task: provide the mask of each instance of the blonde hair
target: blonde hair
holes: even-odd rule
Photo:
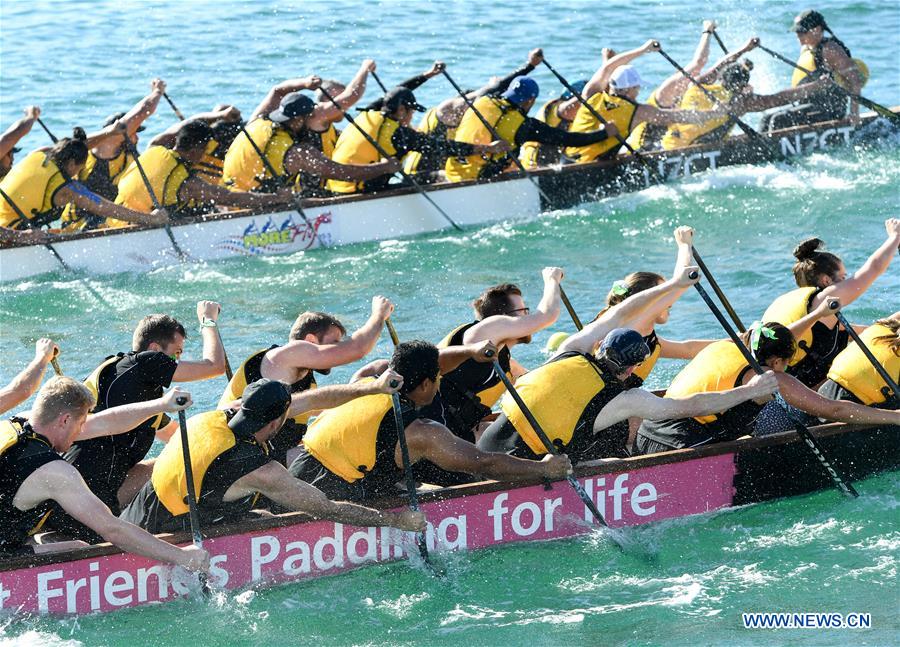
[[[49,424],[65,413],[78,413],[87,412],[95,406],[95,397],[83,383],[68,377],[53,377],[45,383],[38,393],[33,406],[31,416],[32,421],[38,424]]]

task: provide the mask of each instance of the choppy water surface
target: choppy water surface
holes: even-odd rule
[[[0,643],[113,645],[156,644],[660,644],[738,643],[896,644],[899,640],[897,568],[900,533],[897,474],[885,474],[857,485],[863,497],[849,502],[831,491],[630,530],[658,559],[652,562],[622,555],[599,535],[446,557],[450,576],[440,581],[407,564],[377,566],[319,581],[224,596],[211,605],[191,601],[74,620],[0,617]],[[271,258],[244,259],[89,279],[113,310],[99,304],[79,280],[60,274],[0,286],[0,377],[5,383],[30,357],[34,338],[48,334],[63,345],[62,365],[71,375],[84,376],[106,355],[128,347],[133,324],[148,312],[167,312],[191,322],[196,299],[211,298],[223,303],[222,332],[233,364],[263,345],[283,341],[296,312],[317,308],[338,314],[351,328],[366,320],[371,294],[385,294],[397,302],[395,321],[402,337],[437,340],[456,323],[469,320],[468,302],[486,285],[508,279],[520,283],[532,305],[540,297],[540,267],[555,263],[567,269],[566,288],[583,319],[595,313],[612,280],[637,269],[669,272],[674,256],[670,231],[682,222],[697,228],[697,245],[745,322],[758,318],[773,296],[792,287],[790,250],[800,238],[818,234],[855,269],[884,238],[883,220],[899,213],[897,141],[884,148],[812,156],[793,166],[738,167],[518,223]],[[60,134],[73,124],[97,126],[108,113],[127,108],[141,95],[151,74],[166,78],[173,98],[186,113],[231,100],[248,113],[272,83],[299,73],[348,78],[363,57],[373,55],[386,82],[400,80],[441,57],[464,86],[519,64],[529,47],[543,45],[549,60],[573,79],[590,74],[603,45],[626,48],[654,36],[680,61],[690,58],[701,17],[692,3],[576,3],[567,7],[502,2],[437,4],[62,3],[10,1],[0,4],[0,124],[9,124],[22,106],[36,101],[44,108],[47,125]],[[893,45],[900,30],[900,11],[895,3],[818,3],[838,34],[873,70],[866,94],[886,104],[900,103]],[[706,13],[719,19],[724,40],[734,46],[756,32],[773,48],[794,55],[789,18],[803,7],[794,3],[726,3]],[[752,631],[741,628],[741,611],[870,611],[874,626],[865,632]],[[900,266],[895,265],[847,314],[861,323],[900,309]],[[721,332],[701,301],[690,292],[676,307],[664,333],[675,338],[718,336]],[[786,84],[789,70],[757,53],[756,86],[771,91]],[[540,348],[553,330],[572,330],[565,318],[516,354],[528,366],[542,361]],[[195,402],[212,407],[225,384],[221,378],[192,386]],[[641,59],[642,75],[656,81],[669,72],[663,59]],[[664,362],[652,375],[651,386],[662,386],[678,371],[679,362]],[[448,95],[437,78],[418,93],[427,105]],[[157,133],[172,122],[163,104],[145,134]],[[558,90],[543,71],[536,74],[545,94]],[[45,144],[38,128],[23,143],[25,148]],[[190,335],[187,353],[199,355],[198,334]],[[355,367],[336,370],[330,380],[346,379]],[[386,338],[375,353],[389,352]]]

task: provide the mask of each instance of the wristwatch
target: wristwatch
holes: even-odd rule
[[[216,328],[218,323],[214,320],[205,318],[201,320],[200,325],[201,328]]]

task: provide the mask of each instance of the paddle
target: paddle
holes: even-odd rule
[[[503,139],[494,126],[490,124],[482,114],[475,107],[473,103],[467,96],[463,90],[451,77],[444,66],[441,72],[465,102],[469,109],[471,109],[495,140],[501,140]],[[529,172],[524,166],[519,158],[515,154],[507,155],[531,183],[532,183],[548,205],[553,205],[549,197],[540,186],[538,182]]]
[[[881,116],[886,118],[896,125],[900,125],[900,115],[896,114],[889,108],[873,101],[858,94],[853,93],[837,84],[832,77],[831,80],[838,89],[855,101],[871,109]],[[812,71],[806,69],[782,55],[764,46],[758,45],[759,49],[763,50],[771,56],[791,66],[808,74],[812,74]]]
[[[720,37],[715,29],[710,32],[722,50],[726,55],[729,53],[727,48]]]
[[[692,255],[697,264],[700,268],[712,287],[715,293],[740,332],[744,333],[746,329],[742,322],[719,285],[698,253],[695,247],[692,247]]]
[[[587,101],[578,90],[571,85],[560,73],[558,73],[546,59],[542,59],[543,64],[547,67],[560,82],[602,125],[606,126],[609,122],[592,106]],[[646,168],[649,174],[653,176],[654,180],[659,183],[664,183],[665,179],[660,173],[657,168],[648,161],[645,156],[641,154],[628,143],[621,133],[617,133],[615,137],[625,149]]]
[[[409,507],[414,512],[419,511],[419,506],[415,479],[413,474],[403,420],[399,393],[392,394],[393,411],[398,440],[400,447]],[[439,573],[430,559],[426,538],[423,532],[416,532],[415,541],[421,556],[425,563],[433,573]],[[394,346],[399,345],[399,338],[392,323],[388,317],[385,323]],[[396,387],[397,383],[392,381],[391,386]]]
[[[334,98],[324,87],[320,87],[318,91],[322,92],[341,113],[347,121],[357,129],[367,141],[371,145],[375,148],[379,155],[386,159],[391,157],[386,152],[374,138],[355,122],[355,120],[346,112],[341,107]],[[428,201],[440,214],[449,223],[458,231],[462,231],[462,228],[429,196],[425,190],[413,177],[408,174],[401,168],[398,172],[407,181],[413,185],[420,195]]]
[[[190,523],[193,543],[197,548],[202,548],[203,539],[201,533],[199,512],[194,485],[193,470],[188,438],[186,415],[184,410],[180,410],[178,414],[186,481]],[[203,594],[208,597],[210,593],[207,577],[204,572],[198,575]],[[188,399],[182,397],[175,400],[179,405],[183,405]]]
[[[185,117],[170,98],[167,93],[163,92],[162,95],[178,118],[179,120],[184,121]]]
[[[62,377],[63,373],[57,359],[59,352],[59,347],[55,348],[52,356],[50,360],[50,363],[56,375]]]
[[[900,387],[897,383],[887,372],[860,337],[851,324],[842,313],[838,311],[835,316],[851,337],[881,377],[894,393],[895,397],[900,399]]]
[[[749,139],[754,140],[760,147],[768,152],[771,158],[781,161],[786,161],[787,158],[766,138],[743,121],[731,110],[725,110],[728,117],[747,135]],[[691,75],[661,48],[657,51],[674,67],[693,84],[701,90],[707,98],[716,105],[725,106],[721,101]]]
[[[153,205],[155,209],[163,209],[155,193],[148,177],[139,159],[139,153],[136,147],[127,134],[126,132],[123,136],[123,142],[126,150],[131,156],[151,199]],[[167,223],[163,226],[173,248],[181,261],[185,261],[188,259],[187,255],[180,247],[175,238],[170,225]]]
[[[251,137],[245,126],[242,122],[238,122],[240,125],[240,129],[251,145],[254,150],[260,158],[267,171],[279,185],[284,186],[285,177],[277,173],[265,154]],[[307,227],[313,234],[321,247],[326,246],[320,238],[317,230],[310,221],[302,207],[301,202],[301,197],[295,194],[293,205]]]
[[[373,77],[381,89],[383,93],[387,94],[388,91],[386,87],[382,82],[374,70],[368,73]]]
[[[42,120],[38,117],[36,120],[46,133],[54,144],[58,143],[58,139],[49,129]]]
[[[836,486],[845,496],[852,497],[859,496],[852,484],[840,476],[825,455],[819,443],[804,424],[794,418],[790,411],[789,405],[785,402],[780,393],[776,392],[775,399],[791,419],[798,434],[806,443],[823,468],[828,474]],[[713,314],[756,374],[762,375],[764,370],[737,334],[703,287],[698,281],[694,286]]]
[[[544,446],[548,453],[556,455],[560,453],[557,447],[552,443],[531,412],[500,365],[496,357],[493,361],[494,370],[503,382],[507,390]],[[567,480],[599,524],[604,527],[608,527],[607,523],[594,502],[577,479],[571,474],[567,476]],[[487,352],[493,355],[492,350]],[[617,540],[617,545],[622,546]]]
[[[561,284],[560,286],[560,297],[572,320],[576,327],[579,331],[583,329],[583,325]]]

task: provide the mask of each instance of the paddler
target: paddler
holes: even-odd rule
[[[809,97],[806,104],[768,116],[763,125],[763,130],[774,130],[818,122],[843,119],[849,115],[851,120],[859,121],[859,104],[849,99],[842,89],[858,95],[868,79],[868,69],[862,61],[853,58],[848,47],[835,36],[820,12],[807,9],[796,16],[791,29],[796,35],[802,50],[796,64],[804,70],[795,69],[790,83],[794,87],[815,81],[823,77],[830,80],[813,96]]]
[[[415,111],[423,112],[427,109],[418,103],[412,91],[398,86],[387,92],[381,110],[368,110],[355,117],[355,122],[360,128],[350,125],[341,133],[334,154],[334,160],[343,163],[377,164],[382,158],[381,154],[359,130],[365,131],[390,158],[399,159],[411,151],[447,156],[454,155],[492,154],[507,151],[509,147],[504,141],[492,141],[492,136],[480,143],[465,143],[445,139],[436,134],[426,135],[410,127]],[[341,194],[378,191],[387,188],[392,172],[365,182],[353,182],[330,180],[327,185],[329,190]]]
[[[712,110],[718,103],[727,107],[728,111],[738,117],[749,112],[758,112],[806,99],[830,83],[824,78],[770,95],[757,95],[750,84],[750,73],[752,66],[748,60],[739,63],[734,63],[724,68],[718,75],[708,74],[700,82],[715,101],[696,85],[692,85],[684,92],[679,108],[704,112]],[[670,125],[661,139],[661,145],[664,150],[671,150],[690,145],[720,142],[727,137],[736,122],[728,115],[712,118],[702,123],[686,124],[678,123]]]
[[[400,493],[395,485],[403,479],[402,460],[391,397],[381,394],[363,397],[326,411],[313,422],[304,439],[304,448],[288,469],[294,476],[321,489],[329,498],[364,501]],[[401,411],[411,464],[424,460],[430,461],[442,469],[506,481],[549,479],[562,479],[572,469],[567,456],[551,456],[541,462],[525,461],[499,453],[484,452],[456,436],[441,424],[422,417],[422,409],[432,403],[438,391],[441,371],[440,350],[425,341],[410,341],[397,345],[390,362],[390,368],[404,378],[400,390]]]
[[[855,342],[849,344],[833,361],[828,373],[828,378],[819,389],[820,394],[831,399],[846,400],[880,408],[900,409],[900,398],[895,394]],[[860,333],[860,338],[878,362],[896,383],[900,383],[900,312],[896,312],[891,317],[878,320]]]
[[[41,338],[36,342],[34,359],[7,385],[0,390],[0,414],[7,412],[26,400],[37,390],[40,385],[47,366],[59,350],[58,346],[49,338]]]
[[[900,424],[900,412],[885,411],[848,401],[827,399],[784,372],[796,348],[794,336],[788,328],[775,322],[755,323],[741,338],[763,368],[775,374],[777,387],[786,403],[799,411],[824,420],[868,424]],[[664,420],[646,419],[639,429],[636,444],[637,453],[648,454],[730,440],[755,432],[759,427],[757,419],[769,397],[755,398],[737,405],[710,409],[706,415],[674,416]],[[724,388],[739,387],[756,379],[754,372],[732,340],[723,340],[706,347],[678,374],[666,392],[665,399],[693,397]],[[792,427],[789,420],[779,431]]]
[[[287,344],[275,344],[257,351],[247,358],[235,372],[219,401],[219,407],[223,408],[239,398],[246,385],[262,378],[278,380],[288,385],[292,394],[317,388],[315,373],[326,375],[334,368],[360,360],[375,348],[385,322],[393,310],[393,304],[381,295],[372,298],[370,317],[362,326],[345,339],[346,329],[336,317],[325,313],[307,311],[298,316],[289,332]],[[297,447],[306,430],[306,424],[311,416],[306,412],[291,417],[282,431],[274,438],[275,458],[287,464],[286,452]]]
[[[515,385],[518,393],[554,444],[571,457],[574,463],[603,458],[623,458],[628,456],[629,418],[646,418],[655,419],[712,412],[736,405],[748,399],[772,393],[775,387],[771,376],[757,380],[743,389],[722,391],[703,398],[686,398],[668,401],[638,387],[629,380],[635,369],[650,357],[650,350],[639,331],[618,327],[620,322],[633,318],[671,290],[688,287],[698,280],[689,276],[697,269],[689,266],[680,276],[631,297],[568,339],[550,360],[520,378]],[[546,454],[546,449],[514,400],[507,393],[501,401],[501,414],[483,433],[478,443],[479,448],[491,451],[503,451],[522,458],[537,459]]]
[[[198,120],[184,122],[178,131],[173,148],[153,143],[139,158],[140,165],[149,180],[154,196],[169,213],[174,220],[211,212],[217,206],[226,206],[249,209],[261,207],[290,204],[293,198],[291,187],[284,187],[273,193],[260,193],[231,190],[205,180],[207,176],[193,165],[201,163],[207,154],[208,146],[213,140],[213,131],[208,123]],[[153,200],[137,165],[133,165],[125,173],[119,183],[119,194],[115,202],[140,212],[150,212],[153,208]],[[126,223],[108,218],[101,228],[126,227]]]
[[[878,277],[887,271],[900,246],[900,219],[887,219],[885,223],[887,237],[880,246],[854,274],[848,277],[846,268],[839,256],[821,249],[825,245],[820,238],[807,239],[795,248],[793,272],[797,288],[776,298],[763,315],[763,320],[789,325],[816,309],[823,302],[837,297],[845,308],[865,293]],[[816,389],[825,379],[832,361],[847,345],[849,335],[839,325],[836,317],[830,316],[819,321],[806,333],[797,337],[797,349],[786,371],[811,389]]]
[[[323,152],[323,147],[328,148],[327,137],[313,131],[307,123],[317,111],[324,113],[325,107],[300,91],[318,89],[321,81],[317,76],[287,81],[274,87],[254,111],[246,127],[252,143],[243,132],[236,137],[225,156],[223,182],[227,187],[244,191],[268,191],[285,186],[292,186],[302,194],[321,195],[322,182],[328,178],[354,182],[393,173],[400,168],[399,163],[393,160],[367,165],[339,163]],[[263,153],[279,178],[272,177],[253,144]]]
[[[519,147],[530,141],[552,146],[584,146],[597,145],[616,136],[619,131],[616,126],[600,127],[586,131],[576,132],[553,127],[539,120],[526,116],[540,94],[538,84],[532,78],[521,76],[513,80],[507,90],[498,97],[484,96],[474,102],[473,106],[492,126],[509,148],[510,152],[491,155],[483,154],[450,157],[445,167],[447,179],[453,182],[490,178],[506,170],[511,164],[510,157],[519,155]],[[484,143],[493,136],[470,107],[466,112],[452,139],[457,142]]]
[[[376,510],[345,502],[332,501],[318,489],[291,476],[282,464],[272,459],[269,442],[288,418],[309,410],[337,407],[356,398],[390,396],[402,383],[402,377],[387,371],[379,380],[348,385],[337,385],[291,395],[287,385],[276,380],[263,379],[247,385],[240,400],[224,410],[209,411],[189,418],[187,432],[201,524],[207,526],[244,520],[262,495],[283,509],[303,512],[315,518],[363,527],[391,526],[410,531],[423,531],[426,525],[422,512],[407,510],[396,512]],[[120,516],[154,533],[190,530],[184,462],[180,435],[168,443],[157,460],[150,480]]]
[[[212,139],[208,142],[203,158],[191,164],[191,170],[207,183],[218,185],[222,180],[224,158],[228,149],[244,124],[239,109],[229,104],[219,104],[210,111],[195,114],[182,121],[175,124],[151,140],[150,146],[163,146],[170,149],[175,147],[177,136],[181,128],[189,122],[194,121],[201,121],[209,124],[212,132]]]
[[[29,538],[38,533],[54,505],[85,524],[98,536],[129,552],[194,570],[208,570],[210,557],[205,550],[191,546],[180,548],[160,540],[138,527],[117,518],[87,487],[78,472],[60,456],[79,434],[111,434],[129,427],[143,417],[162,411],[173,412],[190,405],[189,394],[175,391],[163,399],[109,410],[94,416],[87,415],[95,403],[93,395],[84,385],[70,378],[54,377],[42,387],[27,418],[11,418],[0,423],[0,554],[14,554],[30,548],[36,553],[70,548],[71,544],[48,544],[38,547],[28,547]],[[185,397],[185,404],[177,405],[175,397]]]
[[[94,193],[75,179],[88,158],[88,139],[83,129],[76,127],[71,138],[62,138],[52,148],[35,150],[18,163],[0,183],[0,190],[6,195],[0,195],[0,227],[18,230],[35,229],[46,226],[58,219],[67,205],[73,203],[88,216],[103,220],[109,218],[144,225],[163,225],[169,221],[165,210],[154,210],[149,213],[142,213],[116,204]]]
[[[456,129],[459,125],[468,107],[465,100],[458,94],[425,111],[416,130],[425,134],[438,136],[444,139],[452,139]],[[404,156],[404,170],[410,174],[418,174],[417,178],[424,182],[439,180],[447,160],[446,155],[438,150],[432,149],[424,152],[413,151]],[[516,77],[529,75],[543,59],[542,49],[535,49],[528,53],[527,63],[503,77],[494,77],[486,84],[480,88],[466,92],[466,98],[473,102],[480,97],[488,95],[495,96],[502,94]],[[441,72],[445,67],[442,62],[436,62],[434,66],[439,66],[437,73]],[[402,83],[404,87],[414,90],[408,83]]]
[[[96,397],[95,413],[113,407],[157,398],[173,382],[199,381],[219,376],[224,372],[224,354],[216,328],[221,306],[213,301],[200,301],[197,305],[197,316],[203,341],[202,360],[181,359],[187,334],[183,325],[171,316],[160,314],[145,316],[134,330],[131,351],[110,356],[97,366],[84,382]],[[178,426],[163,414],[142,422],[126,432],[113,437],[76,441],[64,456],[81,474],[90,489],[116,514],[129,502],[150,476],[152,461],[144,461],[156,437],[167,440]],[[55,529],[77,538],[83,538],[86,529],[81,524],[67,516],[54,514],[51,522]],[[96,539],[89,531],[84,539]]]
[[[690,110],[669,110],[636,101],[644,82],[636,68],[628,64],[643,54],[659,51],[659,43],[650,39],[642,47],[618,54],[609,59],[593,76],[583,90],[582,95],[590,106],[607,121],[615,126],[622,138],[627,139],[632,131],[643,123],[659,126],[666,126],[676,123],[700,123],[724,114],[724,107],[719,107],[708,113],[701,114]],[[585,163],[616,157],[621,145],[618,139],[611,137],[604,141],[585,146],[571,146],[565,150],[566,159],[576,163]],[[559,114],[572,121],[569,132],[576,133],[593,132],[601,123],[576,97],[559,107]]]
[[[24,110],[25,116],[16,121],[4,132],[0,136],[0,180],[2,180],[12,168],[14,161],[14,154],[21,150],[15,145],[31,131],[32,127],[40,115],[40,108],[37,106],[29,106]]]

